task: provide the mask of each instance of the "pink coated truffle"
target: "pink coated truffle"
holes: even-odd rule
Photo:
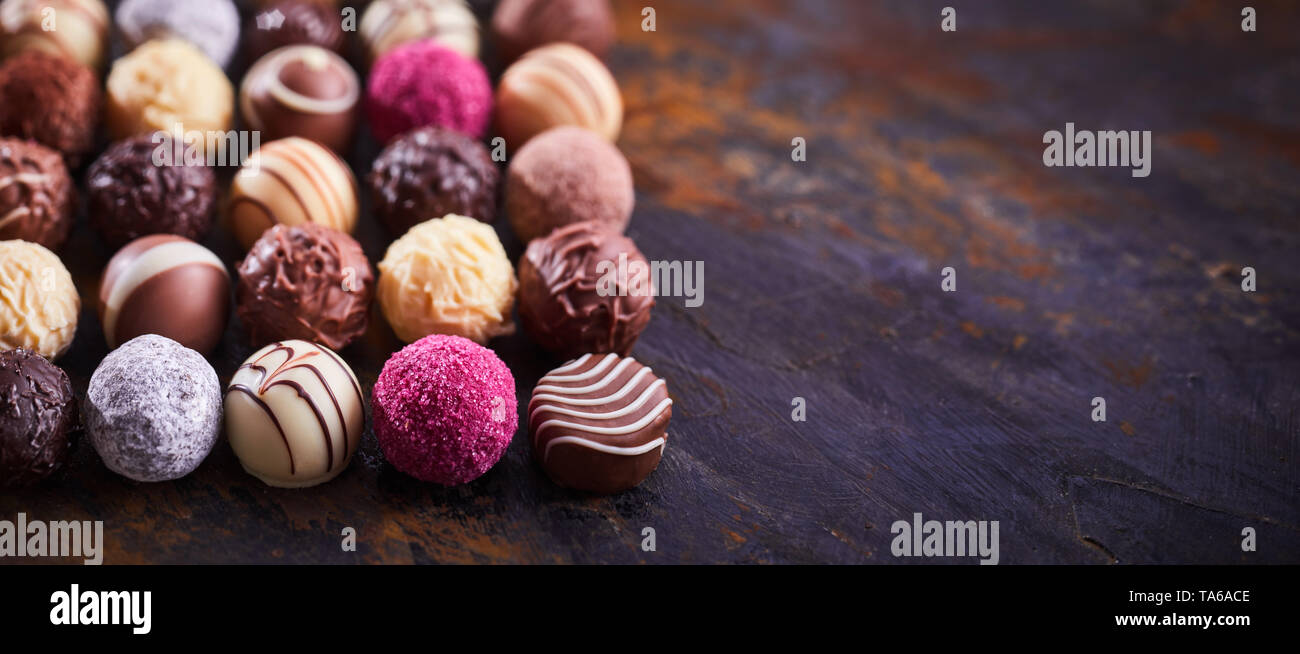
[[[513,375],[493,351],[462,337],[434,334],[411,343],[387,360],[373,388],[372,399],[374,431],[387,460],[397,469],[416,478],[449,486],[466,483],[481,476],[501,459],[518,426],[517,403]]]
[[[401,46],[380,57],[373,65],[367,87],[367,110],[373,134],[381,144],[410,129],[432,125],[455,130],[477,139],[482,138],[489,123],[493,100],[491,84],[483,65],[431,40],[421,40]]]

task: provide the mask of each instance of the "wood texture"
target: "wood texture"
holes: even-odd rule
[[[242,471],[224,439],[195,474],[172,483],[136,484],[108,472],[85,441],[61,476],[36,489],[0,495],[0,517],[105,520],[108,563],[745,562],[891,563],[889,524],[920,511],[927,519],[999,520],[1002,563],[1300,563],[1300,271],[1300,123],[1300,14],[1291,3],[1257,3],[1259,32],[1241,33],[1239,2],[940,2],[616,0],[620,38],[609,62],[626,96],[627,114],[620,145],[633,165],[639,200],[629,233],[650,259],[705,261],[704,306],[662,297],[634,354],[667,380],[675,405],[664,462],[641,487],[614,497],[592,498],[554,487],[531,460],[525,427],[495,469],[468,486],[446,489],[412,480],[385,464],[369,431],[351,468],[330,484],[298,492],[268,488]],[[1045,168],[1041,135],[1070,121],[1082,128],[1153,130],[1152,175],[1134,179],[1125,168]],[[64,253],[88,307],[66,365],[80,392],[106,350],[89,301],[108,253],[83,223]],[[552,360],[520,334],[492,344],[516,375],[521,407]],[[343,352],[368,391],[386,357],[400,345],[377,314],[367,339]],[[225,341],[212,359],[224,381],[250,352],[233,317]],[[377,262],[390,237],[365,217],[359,238]],[[207,242],[233,268],[241,253],[221,228]],[[960,3],[957,33],[939,31],[940,7]],[[358,530],[358,552],[339,551],[343,526]],[[940,291],[940,268],[956,268],[958,292]],[[657,32],[640,31],[642,4],[657,11]],[[1241,267],[1256,268],[1258,292],[1240,290]],[[1258,530],[1258,552],[1241,552],[1242,528]],[[1106,398],[1108,421],[1090,421],[1092,397]],[[376,146],[366,142],[351,160],[364,173]],[[497,225],[513,258],[523,251],[502,219]],[[791,421],[793,397],[807,398],[807,422]],[[657,552],[640,550],[642,528],[656,529]],[[790,160],[794,137],[807,140],[807,162]]]

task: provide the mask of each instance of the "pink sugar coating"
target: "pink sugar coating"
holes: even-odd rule
[[[493,102],[493,89],[483,65],[431,40],[422,40],[400,46],[380,57],[372,67],[367,86],[367,111],[372,131],[381,144],[410,129],[432,125],[459,131],[477,139],[484,135],[489,123]]]
[[[372,392],[374,432],[388,461],[397,469],[416,478],[449,486],[466,483],[481,476],[501,459],[518,426],[517,403],[513,375],[493,351],[462,337],[436,334],[422,338],[392,355],[384,365]]]

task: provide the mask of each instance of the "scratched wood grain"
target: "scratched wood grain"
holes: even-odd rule
[[[1293,3],[1257,2],[1259,32],[1241,33],[1238,2],[946,2],[616,0],[620,43],[609,59],[628,104],[621,146],[633,165],[639,195],[630,233],[650,259],[703,260],[706,274],[703,307],[663,297],[634,354],[668,380],[675,406],[664,462],[642,487],[601,499],[558,489],[532,461],[524,428],[494,470],[470,485],[448,489],[412,480],[386,465],[369,431],[350,469],[326,486],[296,491],[269,488],[244,473],[223,438],[198,472],[176,482],[140,485],[110,473],[84,441],[63,473],[36,489],[0,495],[0,518],[103,519],[109,563],[744,562],[891,563],[889,524],[918,512],[931,519],[1000,520],[1002,563],[1300,563],[1300,401],[1300,120],[1300,12]],[[1150,178],[1132,178],[1126,169],[1044,168],[1041,135],[1069,121],[1087,129],[1151,129],[1155,151]],[[64,256],[86,304],[73,351],[62,361],[81,392],[106,348],[92,310],[95,280],[110,255],[84,225],[84,216]],[[515,374],[522,407],[538,377],[558,363],[520,335],[492,343]],[[397,341],[378,316],[364,341],[342,352],[368,390]],[[233,317],[223,344],[211,358],[224,382],[251,351]],[[358,236],[375,262],[390,239],[371,219],[364,219]],[[220,228],[206,242],[233,268],[241,253]],[[956,34],[939,31],[939,10],[960,4]],[[377,150],[367,138],[349,160],[362,173]],[[1239,533],[1248,526],[1258,530],[1258,552],[1242,553]],[[1259,292],[1240,292],[1241,267],[1258,270]],[[958,292],[940,292],[939,270],[958,270]],[[358,530],[358,552],[339,550],[343,526]],[[640,31],[642,5],[657,9],[657,32]],[[1108,421],[1089,420],[1092,397],[1107,398]],[[496,225],[513,258],[523,250],[502,220]],[[790,161],[792,138],[806,138],[808,161]],[[807,422],[789,419],[795,396],[807,398]],[[657,552],[640,551],[643,527],[656,529]]]

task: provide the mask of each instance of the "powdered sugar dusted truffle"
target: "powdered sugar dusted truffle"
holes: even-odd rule
[[[237,8],[231,0],[125,0],[116,9],[115,22],[129,48],[134,48],[151,39],[180,38],[198,47],[209,59],[224,67],[231,61],[239,40],[240,20]]]
[[[222,393],[216,373],[202,356],[165,337],[145,334],[130,341],[108,354],[91,377],[82,413],[91,442],[108,468],[131,479],[139,481],[162,481],[180,478],[195,470],[209,453],[216,442],[222,417]]]
[[[374,386],[372,397],[375,433],[387,460],[398,470],[422,480],[448,485],[464,484],[481,476],[500,460],[518,425],[514,379],[506,365],[491,350],[458,336],[432,335],[414,342],[393,355],[385,364]]]

